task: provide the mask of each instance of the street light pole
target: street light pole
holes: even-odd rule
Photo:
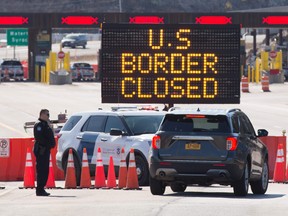
[[[119,0],[119,10],[121,14],[122,12],[122,0]]]

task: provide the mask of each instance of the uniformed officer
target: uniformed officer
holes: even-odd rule
[[[55,147],[55,142],[53,130],[49,124],[49,110],[45,109],[40,110],[40,115],[38,121],[35,123],[34,128],[34,134],[35,142],[33,151],[36,157],[37,182],[36,195],[39,196],[49,196],[50,194],[45,191],[44,188],[47,182],[49,173],[49,165],[50,153],[50,149]]]

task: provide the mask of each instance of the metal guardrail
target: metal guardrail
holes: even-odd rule
[[[63,126],[57,125],[60,124],[64,124],[67,120],[67,115],[66,110],[64,114],[58,114],[58,119],[56,120],[50,120],[50,124],[52,124],[53,128],[55,133],[58,133],[62,127]],[[27,129],[31,129],[34,128],[35,123],[37,122],[34,121],[30,121],[32,122],[25,122],[23,127],[24,127],[25,132],[27,133]],[[56,125],[56,127],[53,126]]]

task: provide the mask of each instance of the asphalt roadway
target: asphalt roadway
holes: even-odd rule
[[[132,216],[136,215],[159,216],[173,215],[230,216],[254,216],[287,215],[288,209],[288,184],[270,184],[266,195],[256,196],[249,192],[248,196],[244,198],[235,197],[231,187],[217,185],[209,187],[188,187],[186,193],[174,193],[168,188],[163,196],[152,196],[147,186],[138,191],[108,190],[91,190],[87,189],[77,190],[71,189],[67,190],[55,189],[50,189],[51,197],[35,197],[35,189],[17,189],[24,184],[21,182],[0,182],[0,187],[6,187],[0,190],[0,215],[7,216],[14,215],[28,216],[65,215],[69,216],[90,215],[103,215]],[[118,104],[101,104],[101,83],[75,83],[71,85],[53,86],[37,83],[11,83],[0,83],[0,138],[15,137],[31,137],[31,132],[26,133],[23,128],[24,121],[36,121],[40,108],[49,108],[51,115],[51,119],[56,119],[58,114],[67,110],[69,115],[79,111],[90,110],[101,108],[107,109]],[[227,108],[237,107],[243,110],[250,117],[255,129],[264,128],[268,130],[271,135],[282,135],[282,130],[287,130],[288,110],[288,83],[283,84],[274,84],[270,85],[271,92],[262,92],[260,84],[254,84],[250,86],[250,93],[242,93],[240,104],[225,105],[221,104],[195,105],[175,105],[183,107],[196,108],[200,107]],[[64,181],[56,182],[56,186],[63,187]],[[159,108],[163,109],[163,104],[158,104]]]
[[[41,108],[49,108],[51,115],[51,119],[57,119],[57,115],[61,112],[64,113],[67,109],[68,116],[76,112],[90,110],[95,110],[101,108],[110,110],[111,106],[124,105],[122,104],[101,104],[101,83],[96,82],[90,83],[86,83],[78,82],[71,85],[48,85],[39,83],[11,82],[0,83],[0,138],[21,137],[31,137],[31,131],[25,132],[23,126],[25,122],[33,121],[37,120]],[[270,135],[281,136],[283,130],[288,130],[288,82],[281,84],[271,84],[270,87],[271,92],[263,92],[260,84],[254,84],[250,85],[250,93],[241,93],[241,104],[204,104],[200,105],[194,104],[174,104],[178,106],[185,108],[239,108],[245,112],[249,117],[254,126],[255,130],[262,128],[267,129]],[[164,108],[163,104],[154,104],[160,109]]]
[[[231,187],[217,185],[208,187],[188,187],[184,193],[174,193],[167,187],[164,196],[155,196],[151,195],[149,187],[143,187],[142,190],[127,191],[123,190],[87,189],[47,189],[52,195],[48,197],[35,197],[35,189],[17,189],[23,184],[19,182],[0,182],[0,186],[5,184],[5,189],[0,190],[0,216],[13,216],[17,215],[26,216],[57,216],[61,215],[66,216],[92,215],[105,216],[110,216],[114,215],[121,216],[164,216],[188,215],[199,216],[267,216],[276,216],[287,215],[288,209],[287,203],[288,201],[288,184],[282,184],[270,183],[266,195],[254,195],[250,192],[247,196],[243,198],[234,196],[233,191]],[[63,186],[64,182],[56,182],[56,186]]]

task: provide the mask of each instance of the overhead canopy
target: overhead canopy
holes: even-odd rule
[[[256,12],[286,12],[288,9],[282,6],[287,6],[283,0],[275,0],[271,1],[255,0],[251,1],[243,0],[216,0],[210,1],[207,5],[207,1],[199,0],[145,0],[80,0],[51,0],[47,1],[31,0],[2,0],[1,3],[0,12],[11,13],[19,12],[26,13],[50,13],[67,12],[71,13],[86,12],[122,12],[127,13],[132,12],[136,13],[165,12],[210,12],[208,13],[217,12],[239,11],[244,10],[256,10]]]

